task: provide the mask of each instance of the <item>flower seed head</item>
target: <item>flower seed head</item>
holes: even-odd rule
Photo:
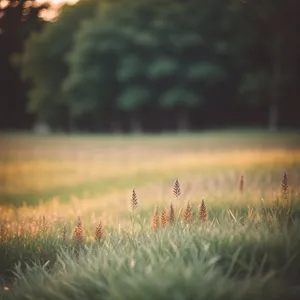
[[[151,227],[152,230],[157,230],[159,225],[159,217],[158,208],[156,205],[154,211],[152,218]]]
[[[169,212],[169,221],[171,224],[175,222],[175,212],[174,207],[172,202],[170,203]]]
[[[132,211],[134,211],[138,206],[138,199],[136,193],[135,188],[133,188],[132,195],[130,202],[130,206]]]
[[[206,206],[204,202],[204,200],[202,200],[201,205],[199,205],[198,213],[199,215],[199,220],[204,223],[205,222],[207,222],[208,218],[208,212]]]
[[[177,178],[174,183],[173,188],[173,195],[175,198],[179,198],[179,197],[181,194],[180,184],[179,183],[178,178]]]
[[[184,211],[183,212],[183,221],[187,222],[191,222],[193,218],[193,214],[192,209],[189,203],[187,203],[187,205]]]
[[[164,229],[166,227],[168,223],[168,219],[167,210],[165,209],[163,209],[161,216],[161,225]]]

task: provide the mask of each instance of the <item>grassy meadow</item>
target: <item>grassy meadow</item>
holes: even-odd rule
[[[18,134],[0,134],[0,299],[57,299],[61,300],[94,299],[177,299],[300,299],[300,134],[291,132],[272,133],[259,131],[210,131],[196,134],[171,134],[136,136],[75,135],[33,136]]]

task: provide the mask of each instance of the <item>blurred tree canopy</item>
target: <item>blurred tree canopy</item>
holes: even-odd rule
[[[15,62],[22,65],[21,72],[22,78],[25,80],[29,79],[33,86],[29,91],[29,103],[28,108],[30,112],[36,113],[40,120],[46,122],[55,128],[59,128],[69,126],[70,118],[67,102],[62,87],[63,82],[68,73],[68,66],[66,60],[66,56],[73,46],[74,36],[80,25],[84,20],[93,16],[95,9],[95,5],[96,1],[81,1],[75,6],[65,6],[61,13],[61,17],[55,22],[46,24],[41,31],[33,33],[26,41],[23,54],[15,56]]]
[[[21,52],[23,49],[24,42],[32,32],[40,30],[44,22],[40,19],[38,17],[40,10],[45,9],[48,5],[35,5],[37,1],[20,0],[6,1],[0,0],[0,90],[1,94],[0,99],[0,128],[12,128],[15,126],[19,128],[25,128],[31,118],[25,114],[26,108],[26,97],[25,92],[28,85],[22,82],[18,72],[13,66],[12,63],[11,55],[16,52]]]
[[[262,108],[265,113],[263,117],[265,124],[274,129],[278,124],[286,103],[291,109],[296,101],[299,58],[300,48],[298,34],[300,28],[298,0],[250,0],[242,2],[238,0],[117,0],[111,1],[81,0],[77,5],[64,7],[57,21],[45,24],[41,30],[32,34],[26,41],[24,52],[15,59],[24,79],[31,83],[28,107],[38,118],[55,128],[70,129],[100,129],[104,122],[107,130],[121,128],[127,123],[131,130],[139,131],[155,122],[164,128],[164,119],[173,118],[179,130],[186,130],[200,118],[219,125],[217,118],[227,113],[229,125],[234,114],[245,116],[248,110],[253,114]]]

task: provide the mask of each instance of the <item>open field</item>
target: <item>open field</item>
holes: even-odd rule
[[[300,287],[300,236],[298,232],[300,208],[300,135],[296,133],[236,132],[225,131],[183,135],[139,136],[57,136],[41,137],[21,135],[0,135],[0,298],[9,299],[284,299],[299,299]],[[175,222],[151,231],[151,217],[156,204],[158,207],[160,224],[163,208],[168,212],[171,200],[175,209]],[[73,232],[80,216],[85,233],[79,239],[73,238]],[[205,223],[198,214],[198,208],[203,198],[208,212],[208,219]],[[138,200],[138,208],[130,211],[130,201],[134,187]],[[181,195],[177,198],[172,195],[175,178],[179,179]],[[98,242],[94,232],[101,219],[104,235]],[[192,221],[182,217],[188,202],[193,211]],[[287,174],[288,189],[282,190],[281,184],[285,169]],[[18,261],[23,263],[12,274],[12,269]],[[240,186],[241,175],[245,176],[242,192]]]

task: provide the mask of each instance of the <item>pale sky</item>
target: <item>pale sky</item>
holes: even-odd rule
[[[56,19],[58,15],[58,12],[61,6],[66,3],[70,5],[72,5],[78,2],[80,0],[39,0],[31,1],[29,0],[24,3],[24,14],[26,14],[27,8],[29,9],[32,5],[36,5],[34,6],[40,5],[44,3],[51,3],[51,8],[43,10],[40,11],[39,16],[40,17],[48,21],[52,21]],[[7,7],[10,3],[10,1],[6,0],[0,0],[0,9],[2,8],[3,9]],[[14,2],[17,3],[14,5],[18,5],[18,1]]]
[[[37,3],[42,4],[46,2],[51,3],[51,8],[47,9],[41,10],[39,16],[44,19],[48,21],[52,21],[56,19],[58,15],[59,9],[62,5],[66,3],[70,5],[72,5],[78,2],[80,0],[51,0],[47,1],[43,0],[36,0]]]

